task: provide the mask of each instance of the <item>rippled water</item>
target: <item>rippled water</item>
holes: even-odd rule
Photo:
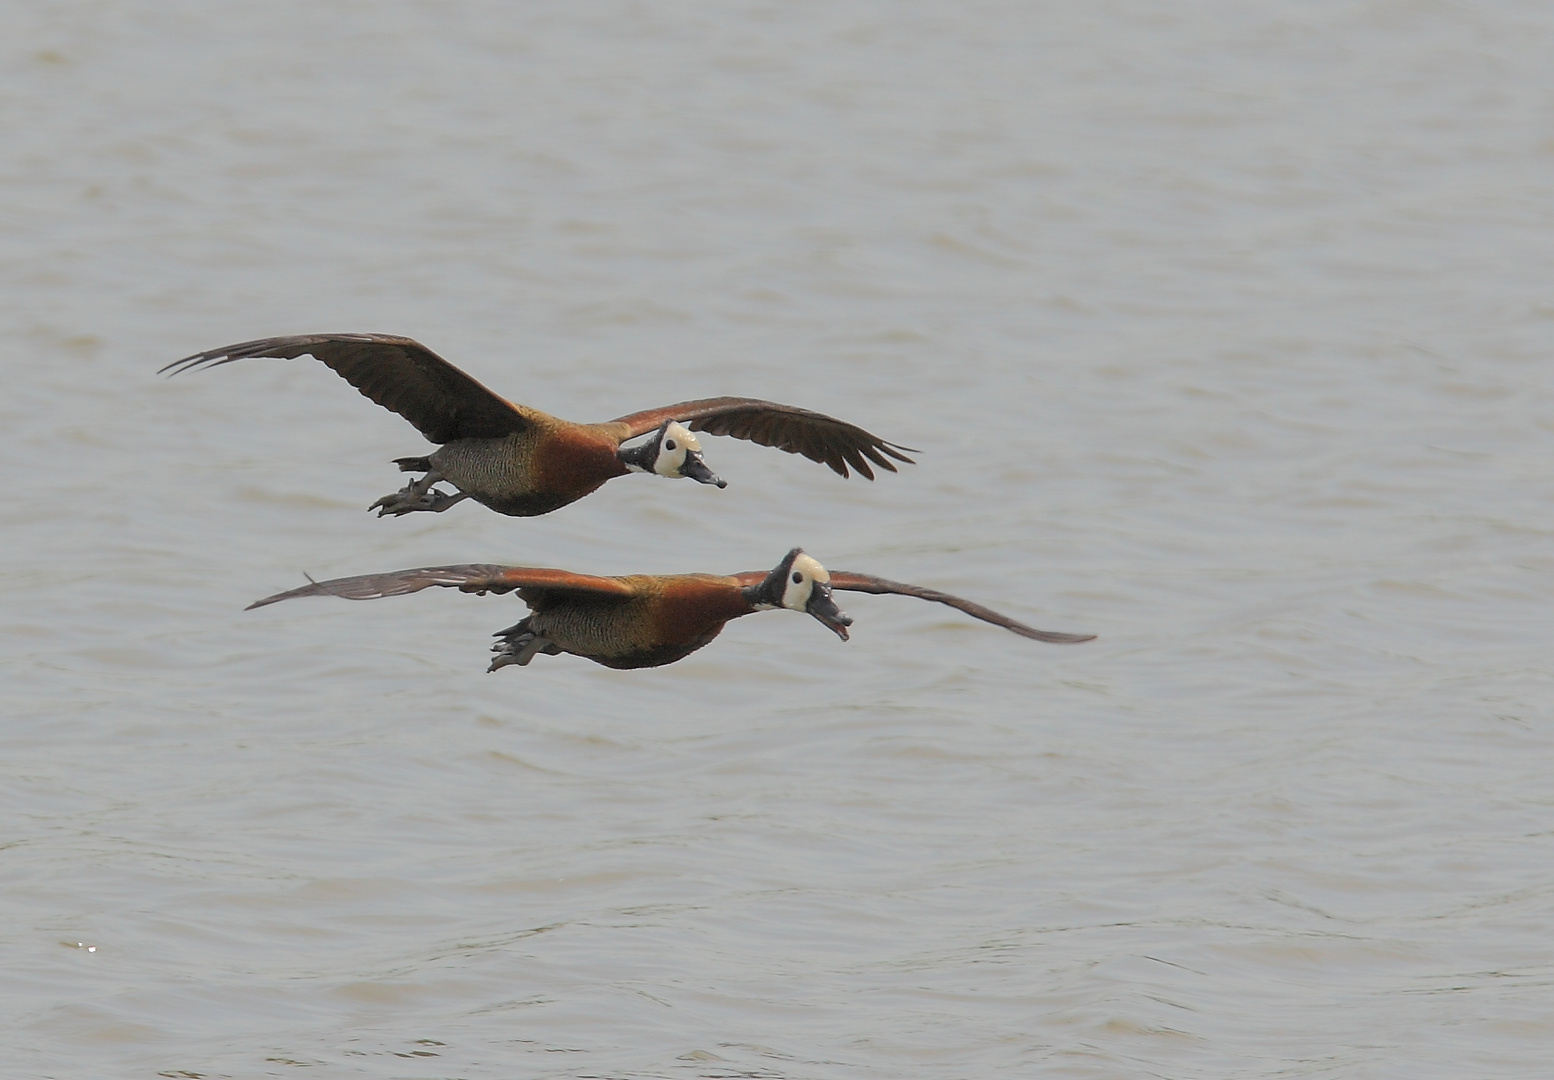
[[[1545,1077],[1554,1047],[1554,463],[1554,151],[1549,72],[1554,10],[1531,4],[1397,3],[636,5],[52,3],[0,9],[0,316],[4,321],[0,784],[0,1072],[16,1076]],[[582,420],[711,393],[752,394],[824,409],[923,450],[918,466],[868,485],[742,442],[705,440],[728,491],[632,477],[545,519],[509,520],[467,504],[437,517],[376,521],[363,508],[401,481],[387,459],[424,452],[421,437],[313,362],[254,362],[166,382],[152,372],[179,355],[252,337],[320,329],[411,334],[512,398]],[[1089,646],[1047,648],[910,599],[851,596],[852,642],[789,614],[742,619],[706,650],[663,670],[615,673],[567,656],[485,676],[486,643],[522,606],[440,592],[365,604],[306,601],[244,614],[248,601],[303,579],[452,561],[507,561],[611,573],[764,569],[797,543],[828,564],[962,592],[1045,628],[1098,632]]]

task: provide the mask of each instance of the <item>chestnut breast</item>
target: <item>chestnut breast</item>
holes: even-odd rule
[[[459,439],[444,445],[431,455],[431,465],[454,486],[490,508],[512,516],[536,516],[564,506],[598,489],[605,481],[628,471],[615,454],[619,442],[590,425],[572,424],[541,415],[526,430],[495,439]]]
[[[574,593],[527,596],[522,589],[519,595],[535,609],[529,624],[565,651],[616,668],[648,667],[671,663],[712,642],[728,620],[750,612],[738,582],[731,578],[700,574],[668,576],[636,576],[621,578],[637,592],[628,600]]]

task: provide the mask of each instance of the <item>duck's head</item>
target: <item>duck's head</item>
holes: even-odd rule
[[[672,478],[687,477],[702,483],[724,488],[728,484],[712,472],[705,464],[699,440],[679,421],[667,420],[648,441],[636,447],[618,450],[616,455],[629,470]]]
[[[758,610],[782,608],[809,614],[846,641],[849,636],[847,628],[854,621],[840,610],[833,599],[829,573],[819,562],[795,547],[784,558],[750,594],[751,605]]]

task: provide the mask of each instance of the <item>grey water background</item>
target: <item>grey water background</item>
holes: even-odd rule
[[[0,507],[0,1074],[30,1077],[1547,1077],[1554,1044],[1554,7],[1530,2],[549,4],[81,2],[0,7],[0,453],[8,485]],[[869,485],[743,442],[705,440],[728,491],[631,476],[545,519],[505,519],[476,507],[382,522],[363,508],[401,482],[387,459],[424,452],[421,436],[312,361],[250,363],[166,381],[154,369],[190,352],[254,337],[323,329],[411,334],[512,399],[581,420],[712,393],[757,395],[830,411],[923,451],[918,465]],[[245,603],[303,579],[452,561],[506,561],[610,573],[765,569],[796,543],[828,564],[959,591],[1045,628],[1098,632],[1089,646],[1048,648],[911,599],[849,596],[850,644],[791,614],[753,616],[674,667],[620,674],[565,656],[486,676],[486,643],[522,606],[439,591],[360,605],[312,600],[244,614]]]

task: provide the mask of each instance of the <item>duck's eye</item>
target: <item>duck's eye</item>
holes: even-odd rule
[[[792,579],[793,583],[798,584],[804,580],[803,574],[800,572],[793,572]]]
[[[676,443],[672,440],[668,440],[665,444],[665,448],[669,451],[674,451],[676,448]]]

